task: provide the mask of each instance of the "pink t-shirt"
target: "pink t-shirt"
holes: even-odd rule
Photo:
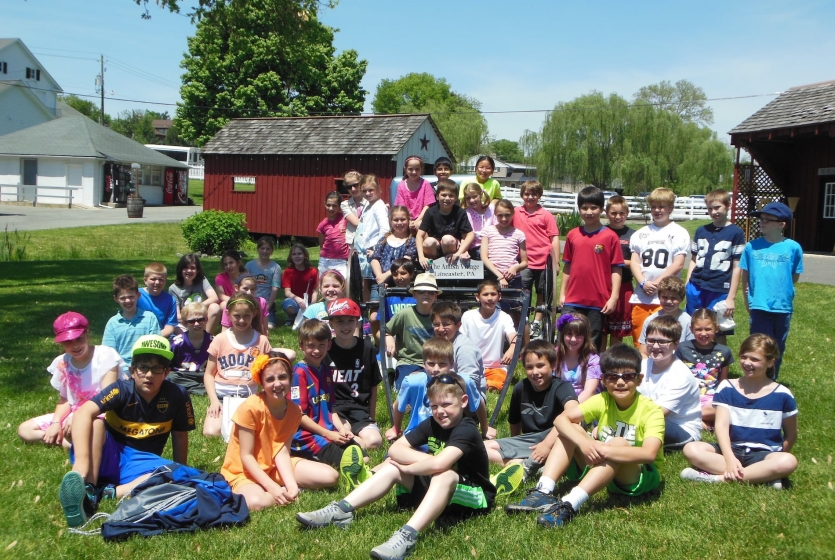
[[[528,268],[534,270],[544,270],[547,263],[547,258],[551,250],[551,245],[553,238],[559,235],[554,216],[549,212],[540,206],[532,212],[528,212],[524,206],[517,206],[515,210],[514,221],[513,225],[525,234],[528,263]],[[554,263],[555,268],[560,263]]]
[[[217,359],[217,368],[215,374],[216,381],[233,385],[254,385],[250,372],[250,367],[255,358],[261,354],[270,352],[271,346],[268,338],[253,330],[251,338],[246,344],[241,345],[236,342],[231,329],[221,333],[214,338],[208,349],[208,354]]]
[[[346,240],[346,233],[347,223],[342,213],[340,211],[332,221],[326,218],[317,226],[317,232],[324,236],[324,240],[320,252],[320,257],[335,259],[347,259],[349,255],[349,246]]]
[[[475,237],[473,243],[471,244],[471,248],[475,248],[480,247],[484,229],[488,226],[498,224],[492,207],[487,206],[484,213],[479,213],[473,209],[468,207],[466,209],[467,215],[473,230]]]
[[[417,219],[425,207],[430,205],[436,202],[435,195],[430,183],[421,177],[420,186],[415,191],[410,191],[405,180],[401,181],[397,187],[397,192],[395,200],[395,205],[401,205],[406,206],[409,210],[411,220]]]
[[[222,288],[225,295],[230,296],[235,293],[234,285],[226,272],[222,272],[216,276],[215,281],[215,288]]]
[[[518,262],[521,244],[526,241],[525,234],[520,230],[516,228],[512,228],[506,233],[500,233],[494,224],[484,228],[482,234],[482,238],[488,240],[488,252],[487,256],[492,264],[502,273]]]

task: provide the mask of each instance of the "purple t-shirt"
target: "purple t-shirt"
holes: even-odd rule
[[[171,345],[171,349],[174,354],[170,364],[171,370],[184,371],[204,371],[209,356],[208,351],[210,343],[213,339],[212,335],[208,333],[205,334],[200,348],[194,348],[187,334],[181,333],[172,338]]]

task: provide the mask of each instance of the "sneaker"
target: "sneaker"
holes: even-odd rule
[[[542,337],[542,330],[540,322],[533,322],[530,326],[530,340],[538,339]]]
[[[525,498],[520,502],[513,504],[509,504],[505,506],[505,512],[509,514],[512,513],[527,513],[544,512],[559,502],[552,494],[542,492],[535,488],[529,490]]]
[[[547,511],[537,517],[537,523],[541,526],[550,528],[563,526],[576,516],[577,512],[569,502],[562,502],[553,506]]]
[[[417,539],[401,529],[396,531],[390,539],[384,543],[372,549],[370,554],[372,558],[380,560],[397,560],[405,558],[412,553],[416,545]]]
[[[98,489],[97,493],[98,501],[100,501],[103,499],[116,499],[116,487],[112,484],[107,484],[107,485]]]
[[[92,509],[84,481],[80,474],[74,471],[70,471],[64,475],[59,490],[59,498],[67,523],[68,527],[78,527],[83,525],[87,520],[89,516],[88,510]]]
[[[681,470],[680,476],[683,480],[687,480],[699,482],[714,483],[720,482],[717,476],[703,471],[700,471],[689,467]]]
[[[521,464],[523,469],[523,480],[526,481],[532,479],[541,469],[543,465],[529,459],[525,459]]]
[[[314,511],[297,513],[296,517],[297,521],[308,528],[323,528],[333,524],[343,529],[348,527],[352,522],[354,518],[353,512],[343,512],[339,507],[336,501],[329,503],[326,507]]]
[[[782,490],[784,487],[782,481],[782,479],[778,479],[768,483],[765,483],[772,488],[776,490]]]
[[[339,467],[340,479],[340,488],[344,494],[349,493],[359,486],[367,477],[361,448],[357,445],[350,445],[343,452]]]
[[[507,466],[494,476],[490,480],[496,488],[496,497],[510,494],[516,491],[520,487],[524,480],[524,470],[521,464],[516,463]]]

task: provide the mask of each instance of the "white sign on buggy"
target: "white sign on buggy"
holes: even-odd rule
[[[429,270],[438,280],[443,279],[466,279],[479,280],[484,279],[484,269],[483,262],[479,260],[469,259],[466,260],[460,259],[454,264],[449,264],[444,258],[431,261]]]

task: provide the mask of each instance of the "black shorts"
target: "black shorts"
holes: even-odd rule
[[[356,440],[351,440],[351,441],[341,446],[335,443],[331,442],[327,444],[319,450],[319,452],[313,455],[313,460],[330,465],[338,470],[345,449],[351,445],[360,445]],[[366,452],[363,448],[363,456],[367,456]]]
[[[553,286],[549,286],[552,282],[552,281],[549,275],[545,274],[546,270],[544,269],[535,270],[527,268],[520,272],[522,280],[522,288],[532,292],[532,287],[535,286],[537,294],[553,293]]]
[[[376,422],[372,419],[367,411],[359,407],[345,407],[347,408],[336,409],[335,411],[343,422],[347,422],[350,423],[352,433],[356,435],[366,427],[373,426],[379,430]]]
[[[732,446],[732,450],[735,456],[740,462],[743,468],[744,468],[762,461],[770,454],[774,451],[740,446]],[[711,443],[716,453],[721,455],[722,451],[717,443]]]
[[[459,481],[449,503],[443,511],[440,517],[461,519],[489,513],[493,506],[495,496],[486,494],[482,488],[473,484],[468,477],[459,475]],[[418,507],[426,495],[433,476],[414,476],[414,483],[411,491],[398,484],[395,491],[398,507],[412,509]]]

